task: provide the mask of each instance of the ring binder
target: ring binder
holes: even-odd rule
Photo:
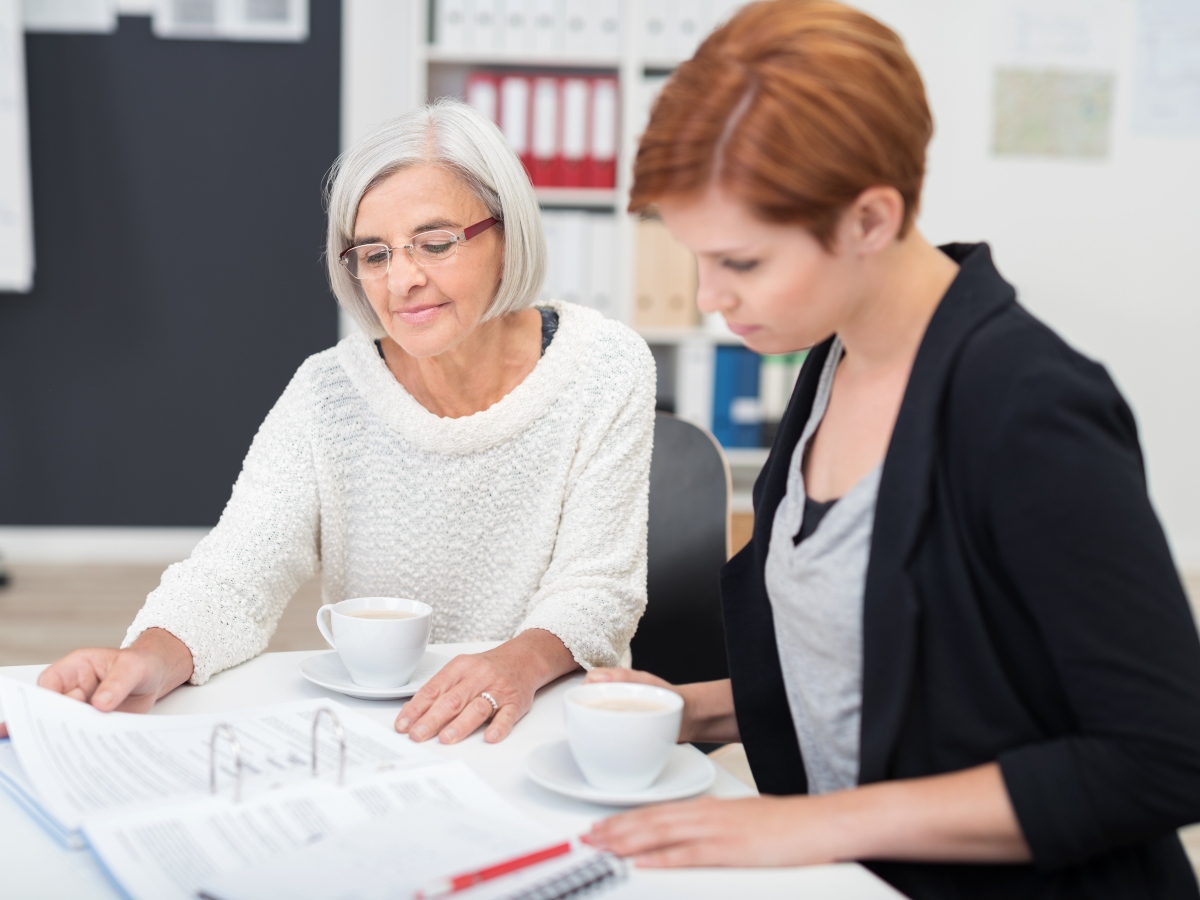
[[[311,773],[313,778],[317,778],[318,768],[318,729],[323,715],[328,716],[333,727],[335,736],[339,743],[338,786],[344,786],[344,777],[346,758],[346,739],[344,730],[336,714],[330,709],[326,707],[321,707],[314,716],[312,726],[312,748]]]
[[[210,793],[215,795],[217,791],[217,760],[216,751],[218,738],[223,736],[228,740],[233,757],[236,775],[234,798],[235,803],[240,802],[243,767],[242,762],[241,747],[231,726],[226,723],[219,723],[214,726],[210,739]]]

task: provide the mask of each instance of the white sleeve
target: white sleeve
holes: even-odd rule
[[[631,380],[620,402],[612,405],[613,414],[590,430],[579,450],[564,501],[555,548],[549,566],[530,604],[530,611],[517,632],[539,627],[558,636],[583,667],[616,666],[627,648],[646,605],[649,473],[655,421],[655,369],[649,349],[640,341]]]
[[[192,652],[194,668],[190,683],[203,684],[212,674],[256,656],[265,648],[286,605],[300,585],[319,570],[319,506],[311,444],[307,381],[301,368],[258,429],[218,525],[200,542],[187,560],[170,566],[133,621],[122,646],[127,647],[144,629],[163,628],[181,640]]]

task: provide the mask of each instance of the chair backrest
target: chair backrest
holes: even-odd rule
[[[730,478],[728,466],[721,448],[707,431],[661,411],[656,417],[649,495],[648,605],[632,643],[633,665],[676,684],[725,678],[728,674],[718,572],[729,556]]]

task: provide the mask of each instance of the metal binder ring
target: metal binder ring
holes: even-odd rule
[[[495,716],[499,709],[499,705],[495,698],[488,692],[484,691],[479,695],[491,705],[492,711],[490,718]]]
[[[231,726],[226,723],[219,723],[214,726],[210,741],[210,794],[217,794],[217,758],[216,754],[218,738],[225,737],[230,744],[236,775],[234,801],[240,803],[243,766],[240,744]]]
[[[344,730],[337,716],[331,709],[323,707],[317,710],[313,720],[312,729],[312,747],[311,770],[312,777],[317,777],[318,767],[318,729],[322,716],[328,716],[339,744],[338,785],[343,787],[346,758],[346,739]]]

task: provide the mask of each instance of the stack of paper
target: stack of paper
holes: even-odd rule
[[[462,762],[441,763],[428,749],[331,701],[310,700],[230,713],[187,716],[147,716],[99,712],[87,705],[29,685],[0,678],[0,695],[12,741],[0,742],[0,786],[65,846],[90,849],[111,879],[133,900],[188,900],[198,895],[227,900],[242,898],[355,896],[363,899],[406,897],[424,885],[565,841],[508,804]],[[511,895],[523,886],[599,864],[599,854],[577,845],[556,860],[499,879],[471,896]],[[345,785],[337,782],[340,743],[324,721],[319,733],[320,778],[312,778],[312,722],[322,708],[333,711],[345,735]],[[218,724],[228,724],[239,745],[242,771],[241,800],[236,799],[237,771],[228,743],[217,741],[217,793],[210,792],[211,738]]]

